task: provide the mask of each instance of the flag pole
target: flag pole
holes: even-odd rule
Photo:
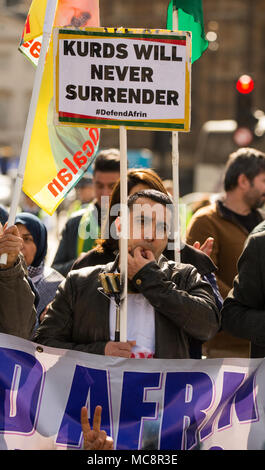
[[[178,132],[174,131],[172,133],[172,169],[173,191],[173,196],[174,218],[174,258],[176,262],[180,262],[180,226],[179,203],[179,139]],[[178,30],[178,11],[173,4],[173,19],[172,24],[173,30]]]
[[[27,158],[34,121],[42,79],[43,71],[52,31],[57,5],[57,0],[48,0],[47,3],[43,28],[42,43],[40,54],[35,74],[32,94],[28,114],[22,146],[14,189],[8,219],[8,227],[14,224],[21,193],[23,182]],[[0,264],[7,264],[7,254],[2,254],[0,257]]]
[[[121,208],[120,213],[121,227],[120,250],[120,264],[121,286],[122,289],[120,303],[120,341],[125,342],[127,341],[127,311],[128,277],[128,213],[127,200],[128,196],[127,179],[127,131],[125,126],[120,126],[119,130],[120,144],[120,202]]]

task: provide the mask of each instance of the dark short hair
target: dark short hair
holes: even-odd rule
[[[238,183],[238,177],[243,174],[251,181],[260,173],[265,171],[265,153],[262,152],[253,148],[241,148],[236,151],[230,154],[226,167],[225,172],[224,183],[224,187],[225,191],[232,190],[237,187]]]
[[[159,203],[167,207],[168,206],[172,211],[172,201],[171,197],[167,194],[157,190],[153,189],[145,189],[147,190],[142,190],[135,193],[130,196],[129,196],[127,204],[128,204],[128,208],[130,209],[135,202],[140,198],[143,198],[150,199],[155,202]]]
[[[128,193],[129,195],[133,188],[139,184],[145,185],[149,189],[154,189],[161,192],[167,194],[167,190],[163,187],[163,182],[159,176],[154,170],[147,168],[141,168],[137,169],[129,169],[127,173],[127,184]],[[108,237],[97,240],[96,251],[101,252],[106,248],[107,248],[113,251],[118,249],[118,243],[117,239],[113,238],[109,230],[106,233],[106,227],[103,227],[102,233],[104,232]],[[112,191],[109,208],[109,215],[107,221],[107,226],[112,227],[117,215],[112,215],[111,212],[112,207],[120,203],[120,180],[118,180],[115,185]]]
[[[92,185],[92,177],[90,175],[86,174],[83,175],[83,176],[78,182],[75,186],[76,189],[81,189],[86,187]]]
[[[93,173],[94,175],[96,171],[107,172],[120,172],[120,154],[119,150],[114,148],[110,148],[110,149],[100,151],[96,157],[94,165]]]

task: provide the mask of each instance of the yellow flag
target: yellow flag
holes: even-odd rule
[[[93,128],[55,126],[53,118],[53,44],[51,40],[46,59],[38,102],[32,131],[23,184],[23,191],[40,207],[46,212],[51,215],[69,192],[82,176],[93,161],[97,153],[99,142],[99,129]],[[69,26],[76,27],[99,26],[99,0],[58,0],[57,8],[54,26]],[[19,49],[37,66],[38,59],[41,47],[42,32],[46,8],[47,0],[33,0],[28,15]]]

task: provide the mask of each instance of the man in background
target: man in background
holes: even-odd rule
[[[241,148],[230,155],[226,166],[224,180],[224,196],[214,203],[200,209],[193,215],[187,229],[187,243],[193,244],[197,241],[202,244],[209,236],[214,239],[211,257],[218,269],[216,276],[221,295],[225,299],[232,287],[234,278],[237,272],[237,262],[242,252],[246,239],[255,226],[264,219],[264,212],[259,209],[265,203],[265,154],[253,148]],[[217,336],[204,346],[204,354],[208,357],[249,357],[249,342],[245,340],[236,338],[227,333],[219,332]]]
[[[94,197],[94,189],[92,176],[91,176],[87,173],[83,175],[83,176],[74,187],[75,197],[74,201],[71,203],[67,213],[68,216],[71,216],[73,212],[77,211],[86,207],[89,203],[93,201]]]

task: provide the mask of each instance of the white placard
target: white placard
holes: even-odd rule
[[[175,33],[163,30],[147,33],[142,30],[127,30],[123,33],[113,32],[98,28],[91,30],[57,30],[56,79],[56,108],[57,124],[75,125],[92,124],[101,127],[117,127],[124,125],[128,128],[143,128],[161,130],[172,130],[185,131],[189,130],[190,116],[190,37],[188,32]]]

